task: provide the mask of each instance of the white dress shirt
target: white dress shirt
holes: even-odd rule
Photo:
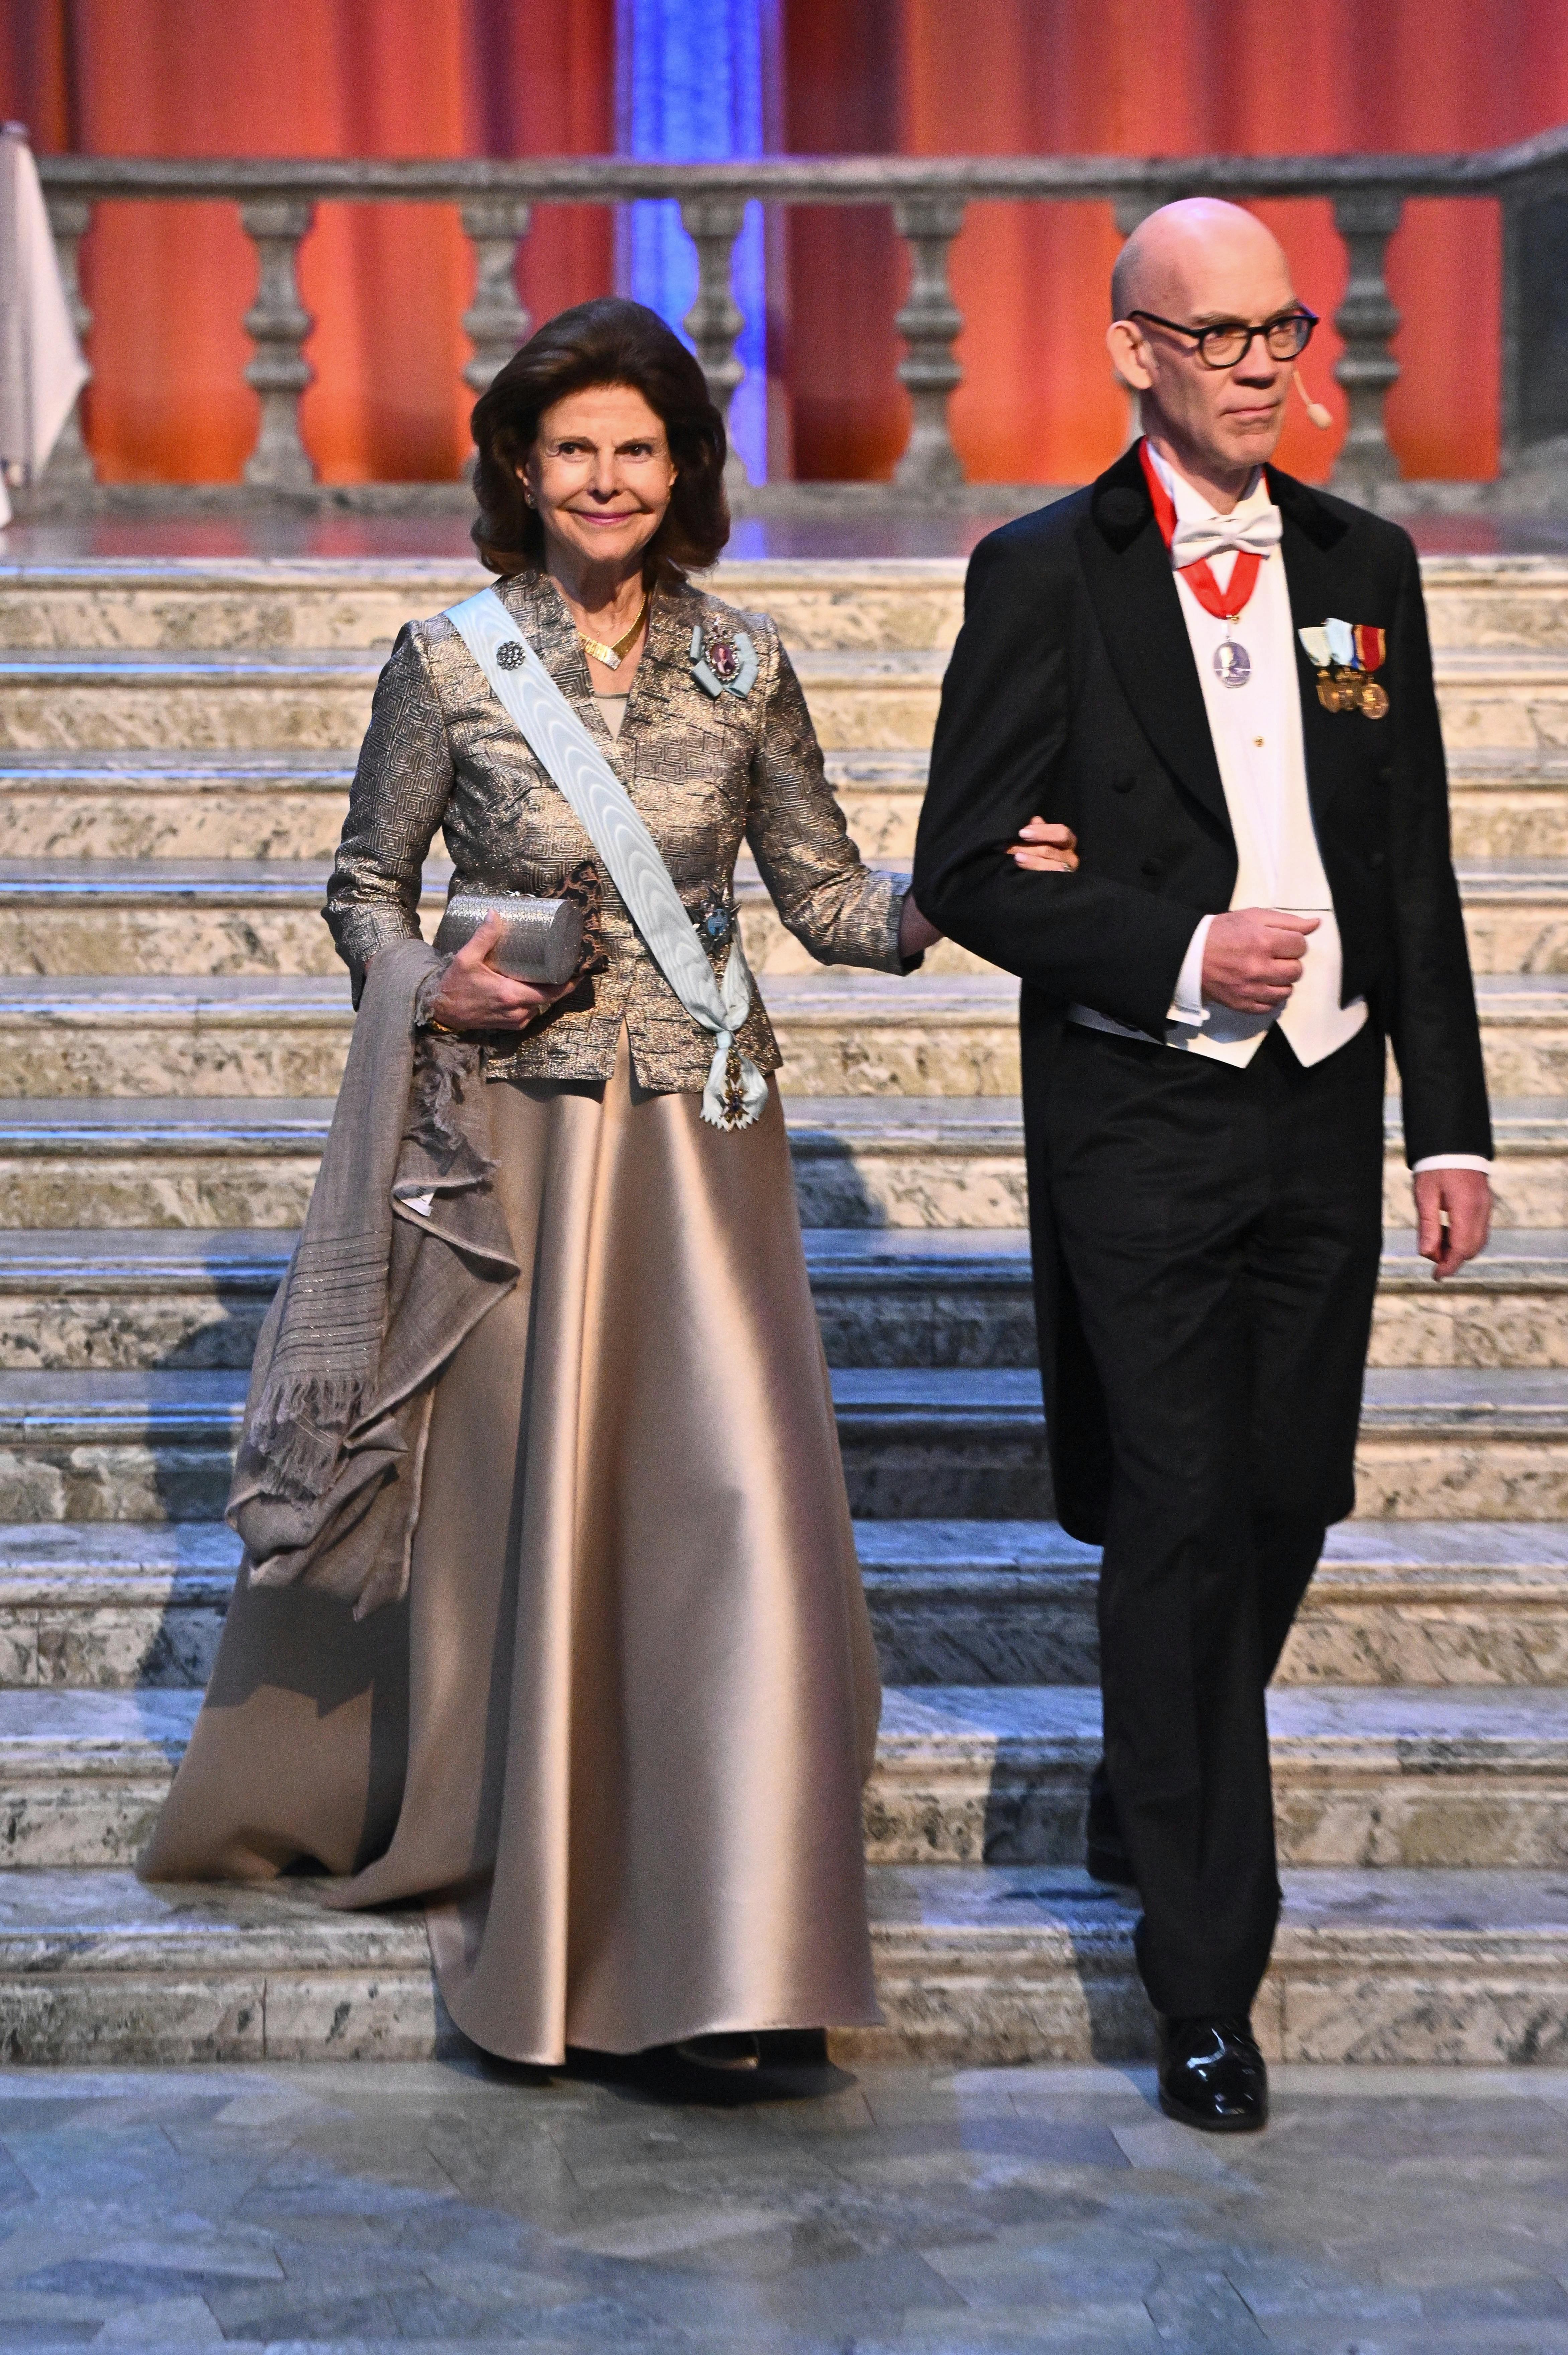
[[[1302,975],[1277,1016],[1249,1015],[1202,996],[1202,972],[1212,915],[1200,919],[1181,968],[1163,1038],[1169,1048],[1245,1066],[1277,1019],[1298,1060],[1308,1067],[1346,1046],[1369,1019],[1364,998],[1341,1006],[1342,951],[1331,896],[1318,846],[1308,797],[1293,624],[1282,552],[1277,543],[1261,559],[1254,592],[1234,625],[1207,612],[1174,564],[1178,597],[1189,635],[1238,857],[1231,909],[1270,907],[1317,917],[1317,930],[1306,938]],[[1178,526],[1226,518],[1151,448],[1149,455],[1174,506]],[[1214,671],[1214,651],[1229,636],[1245,646],[1251,668],[1245,686],[1228,687]],[[1231,518],[1238,527],[1273,506],[1261,468]],[[1085,1006],[1073,1006],[1070,1019],[1125,1035],[1143,1036]],[[1210,565],[1221,591],[1227,588],[1237,557],[1234,549],[1213,555]],[[1478,1156],[1438,1156],[1414,1166],[1489,1168]]]

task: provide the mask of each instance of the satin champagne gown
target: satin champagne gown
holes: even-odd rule
[[[330,1901],[347,1907],[424,1900],[439,1984],[456,2024],[488,2051],[522,2062],[555,2063],[569,2045],[625,2052],[707,2031],[875,2021],[859,1796],[874,1755],[879,1694],[823,1357],[803,1256],[783,1114],[775,1082],[755,1126],[728,1135],[704,1124],[696,1089],[641,1086],[629,1018],[607,1077],[493,1076],[488,1087],[496,1184],[524,1277],[458,1347],[436,1385],[408,1599],[356,1624],[347,1607],[303,1590],[236,1591],[206,1706],[141,1868],[149,1879],[259,1880],[300,1864],[340,1876]],[[836,882],[863,879],[876,939],[895,937],[897,907],[848,844]]]

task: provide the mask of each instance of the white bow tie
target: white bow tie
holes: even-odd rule
[[[1234,515],[1202,517],[1177,523],[1172,536],[1171,560],[1178,570],[1227,552],[1250,552],[1265,558],[1280,541],[1282,525],[1278,509],[1271,505],[1258,509],[1244,520]]]

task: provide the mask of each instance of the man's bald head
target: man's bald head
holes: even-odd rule
[[[1123,245],[1111,276],[1112,318],[1125,319],[1139,309],[1185,321],[1216,315],[1260,318],[1293,301],[1289,265],[1280,244],[1252,213],[1215,197],[1193,197],[1169,204],[1146,218]],[[1239,290],[1266,289],[1256,305],[1239,300]]]
[[[1298,306],[1287,261],[1277,241],[1254,215],[1224,201],[1202,197],[1173,203],[1149,216],[1127,241],[1112,276],[1113,319],[1107,338],[1113,363],[1125,384],[1139,395],[1143,429],[1153,445],[1219,505],[1234,504],[1255,465],[1271,458],[1281,431],[1293,364],[1272,357],[1265,336],[1255,335],[1234,363],[1217,369],[1200,357],[1193,330],[1227,322],[1256,328]]]

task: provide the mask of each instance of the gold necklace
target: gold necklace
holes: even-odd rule
[[[641,607],[632,623],[627,631],[612,644],[607,644],[592,637],[578,628],[579,638],[587,653],[605,666],[612,670],[618,670],[621,661],[641,630],[651,602],[651,591],[646,592]]]

